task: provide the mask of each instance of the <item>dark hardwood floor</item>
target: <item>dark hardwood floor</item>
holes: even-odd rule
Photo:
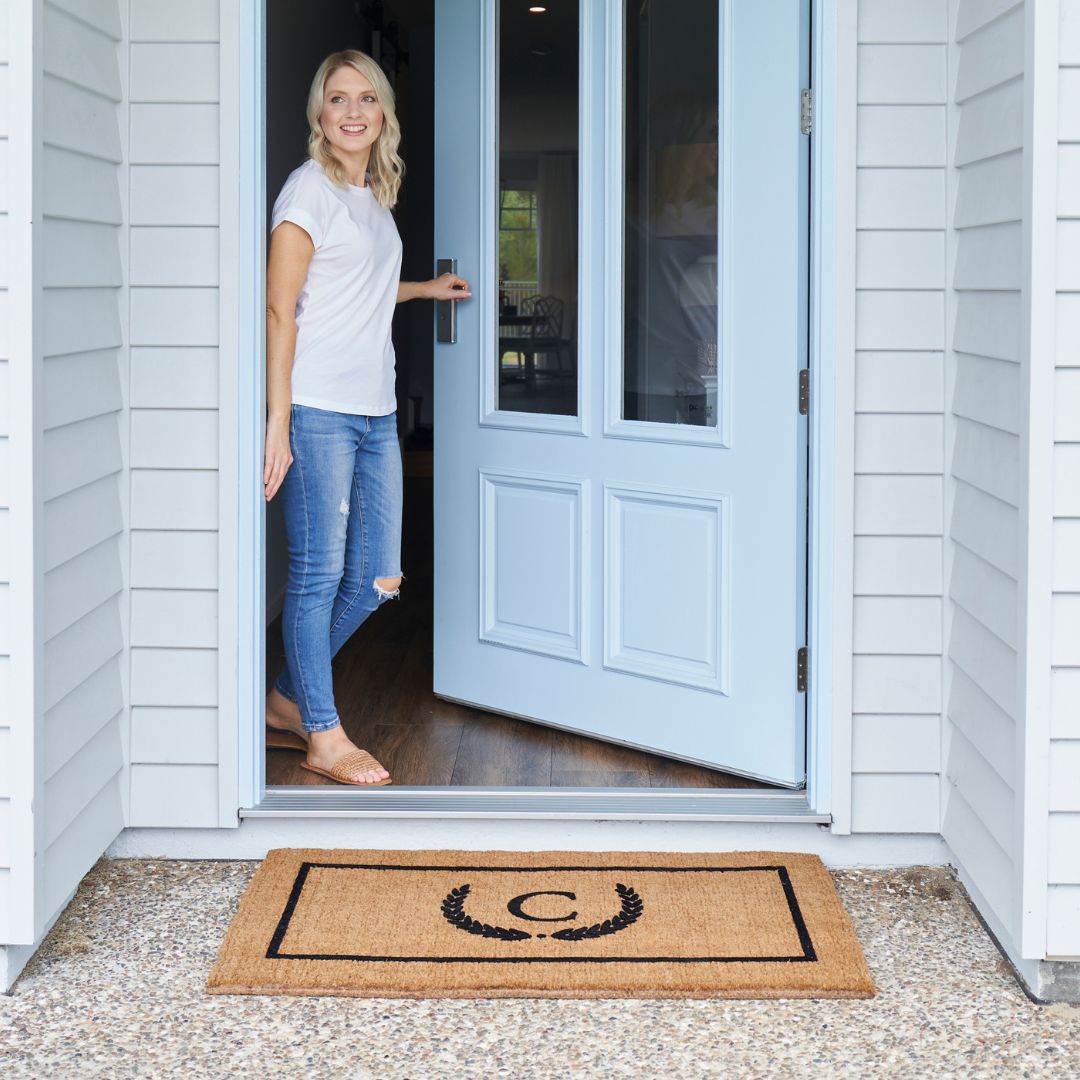
[[[574,734],[441,700],[432,694],[432,477],[408,474],[426,471],[421,467],[406,469],[402,567],[405,575],[399,599],[383,604],[357,631],[334,659],[335,700],[344,726],[355,743],[375,755],[389,771],[396,785],[466,786],[730,788],[763,787],[761,783]],[[296,751],[269,750],[266,761],[267,785],[335,784],[298,766],[303,757]],[[279,616],[267,629],[267,667],[268,689],[284,661]]]

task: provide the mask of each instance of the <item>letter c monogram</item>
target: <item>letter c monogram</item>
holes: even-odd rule
[[[572,900],[576,899],[576,895],[572,892],[552,891],[539,891],[520,895],[509,901],[506,908],[517,917],[532,921],[569,921],[577,918],[577,911],[572,911],[569,915],[558,917],[537,917],[526,914],[522,909],[523,902],[533,897],[543,895],[556,895],[565,897]]]

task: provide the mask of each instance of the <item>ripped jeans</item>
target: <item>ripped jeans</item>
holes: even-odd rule
[[[286,664],[273,685],[284,697],[298,704],[305,731],[321,731],[335,727],[340,721],[334,702],[331,659],[373,610],[399,593],[379,586],[401,576],[400,557],[402,498],[402,468],[395,413],[375,416],[337,412],[293,403],[290,421],[290,443],[293,460],[280,489],[288,539],[288,580],[282,622]]]

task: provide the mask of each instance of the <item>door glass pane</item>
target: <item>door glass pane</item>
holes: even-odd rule
[[[717,424],[718,258],[718,8],[717,0],[681,0],[677,3],[659,3],[655,0],[625,0],[625,162],[623,419],[709,426]]]
[[[558,0],[539,12],[529,12],[529,3],[503,1],[499,7],[498,280],[498,328],[497,339],[498,409],[574,416],[577,410],[578,110],[578,3]]]

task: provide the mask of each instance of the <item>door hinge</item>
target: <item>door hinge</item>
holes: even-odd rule
[[[807,669],[808,651],[806,647],[802,647],[798,649],[797,658],[797,688],[798,692],[805,692],[807,689]]]
[[[809,370],[804,368],[799,371],[799,413],[807,416],[809,408],[810,383],[809,378]]]
[[[800,126],[802,134],[809,135],[812,129],[812,90],[809,88],[803,88],[801,92],[801,122]]]

